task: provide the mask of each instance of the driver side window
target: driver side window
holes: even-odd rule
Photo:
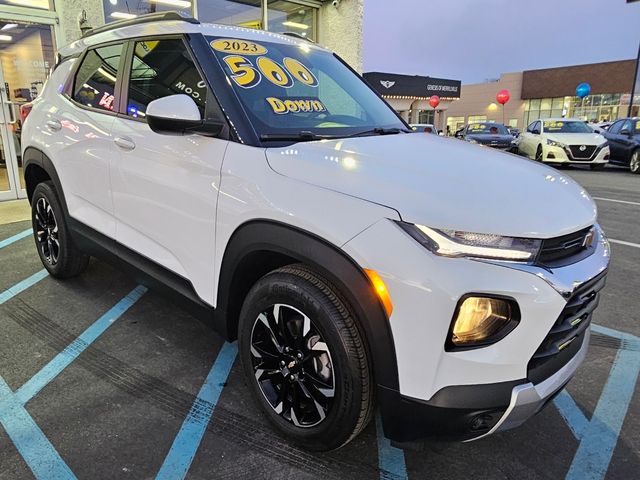
[[[611,125],[608,131],[609,133],[614,134],[618,134],[621,129],[622,125],[623,125],[624,121],[618,121]]]

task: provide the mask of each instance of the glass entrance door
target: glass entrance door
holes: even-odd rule
[[[28,113],[30,105],[42,89],[50,69],[54,64],[54,50],[52,26],[18,21],[0,19],[0,200],[20,198],[26,196],[22,164],[21,145],[22,124]]]

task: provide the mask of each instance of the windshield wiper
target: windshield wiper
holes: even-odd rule
[[[261,134],[259,138],[262,141],[309,141],[327,139],[331,139],[340,138],[339,136],[323,135],[319,135],[309,131],[302,131],[297,133],[287,133],[281,134],[273,133]]]
[[[404,133],[412,133],[412,130],[409,130],[395,127],[391,128],[385,128],[377,127],[372,129],[354,133],[347,136],[344,138],[363,136],[373,134],[380,135],[384,135]]]

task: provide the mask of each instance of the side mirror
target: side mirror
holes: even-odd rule
[[[621,136],[622,135],[628,135],[626,136],[630,135],[630,133],[629,129],[625,128],[620,131]]]
[[[226,124],[222,122],[210,121],[203,120],[199,110],[194,100],[186,94],[177,94],[164,97],[154,100],[148,104],[146,112],[146,117],[148,124],[152,131],[161,134],[166,134],[183,135],[189,133],[196,133],[209,136],[218,136],[226,129]]]

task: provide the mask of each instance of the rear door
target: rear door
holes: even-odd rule
[[[169,135],[157,134],[150,129],[145,119],[146,106],[153,100],[166,96],[180,93],[190,95],[198,106],[203,117],[217,104],[183,37],[172,36],[140,39],[129,42],[123,94],[125,107],[112,125],[113,141],[117,151],[113,160],[111,172],[118,242],[192,282],[199,296],[210,303],[213,298],[214,244],[216,209],[221,167],[228,141],[197,135]]]
[[[51,149],[54,154],[52,160],[62,184],[70,216],[112,238],[115,236],[115,224],[109,172],[111,160],[116,152],[112,143],[110,130],[116,117],[115,109],[117,105],[123,59],[123,43],[114,43],[90,49],[80,59],[77,68],[68,82],[66,93],[60,99],[59,103],[49,108],[42,130],[50,137]]]

